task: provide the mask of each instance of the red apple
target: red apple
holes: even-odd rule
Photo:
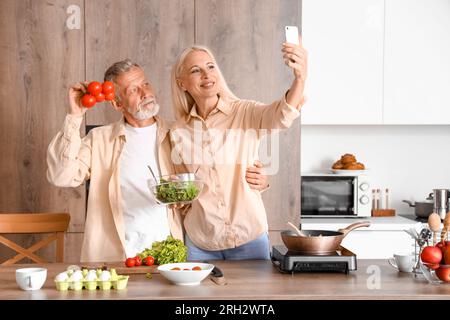
[[[450,248],[447,247],[444,251],[443,254],[443,258],[444,262],[443,263],[447,265],[450,265]]]
[[[421,260],[426,263],[434,264],[438,264],[441,262],[443,255],[441,249],[435,246],[426,246],[422,251],[421,256]]]
[[[437,277],[441,280],[445,282],[450,282],[450,268],[448,267],[439,267],[435,272]]]

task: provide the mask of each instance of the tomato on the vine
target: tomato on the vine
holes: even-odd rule
[[[105,95],[109,93],[114,93],[114,84],[110,81],[105,81],[102,85],[102,91]]]
[[[114,96],[114,92],[109,92],[111,93],[106,93],[105,96],[105,100],[110,101],[114,100],[115,94]]]
[[[96,103],[97,102],[96,98],[92,95],[88,94],[86,94],[82,97],[81,102],[81,103],[84,107],[89,108],[93,107]]]
[[[87,90],[91,95],[95,96],[102,92],[102,85],[101,83],[96,81],[93,81],[88,84]]]
[[[100,93],[95,96],[97,102],[103,102],[105,100],[105,96],[104,94],[100,92]]]

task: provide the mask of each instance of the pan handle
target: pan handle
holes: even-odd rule
[[[414,205],[411,201],[406,200],[402,200],[402,202],[409,204],[410,207],[415,207],[415,203]]]
[[[354,223],[350,225],[345,228],[337,230],[339,231],[337,232],[342,232],[344,236],[344,237],[351,231],[357,228],[364,227],[368,227],[372,224],[371,223],[370,221],[362,221],[360,222]]]

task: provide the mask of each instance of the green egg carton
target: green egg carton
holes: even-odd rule
[[[69,288],[69,282],[67,281],[56,281],[55,279],[56,289],[59,291],[67,291]]]
[[[80,281],[68,281],[69,285],[69,289],[76,291],[82,290],[83,288],[83,281],[79,280]]]
[[[85,280],[75,281],[55,281],[57,291],[66,291],[71,290],[78,291],[84,289],[90,291],[94,291],[98,289],[103,290],[112,290],[110,289],[121,290],[126,289],[129,277],[128,275],[119,275],[115,274],[111,280],[103,281],[99,280],[89,281]]]
[[[127,274],[127,276],[123,275],[119,275],[116,280],[111,281],[113,289],[120,290],[126,289],[129,277]]]
[[[93,291],[97,289],[98,285],[97,282],[99,282],[95,280],[93,281],[84,281],[84,287],[86,290]]]

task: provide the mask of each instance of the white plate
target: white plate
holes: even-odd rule
[[[353,170],[335,169],[331,169],[331,170],[334,174],[343,175],[356,175],[365,174],[367,173],[369,169],[361,170]]]

